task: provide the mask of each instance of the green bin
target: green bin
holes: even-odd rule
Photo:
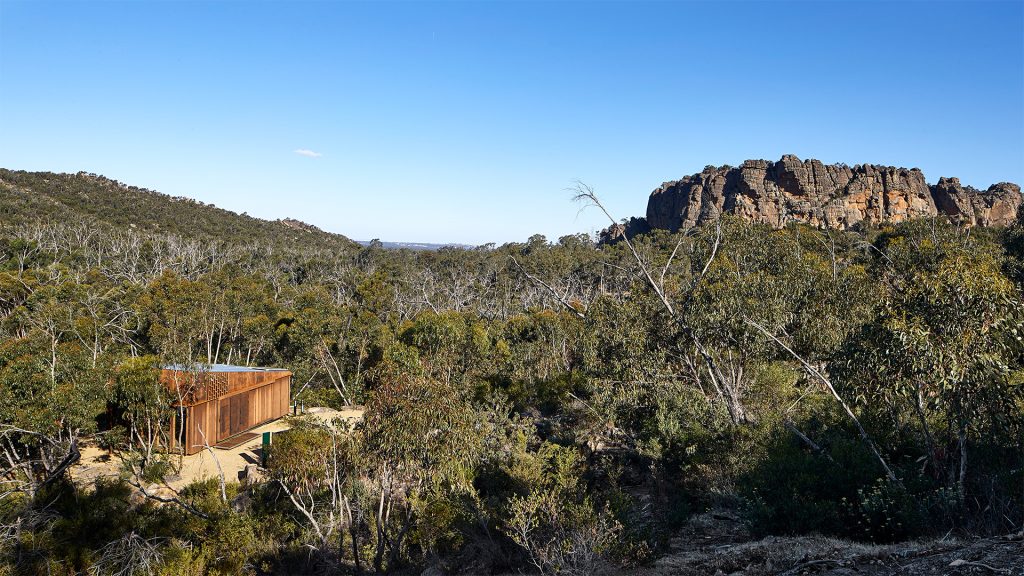
[[[270,446],[272,442],[272,432],[267,431],[262,433],[261,467],[266,467]]]

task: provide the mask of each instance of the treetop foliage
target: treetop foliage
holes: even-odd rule
[[[1001,534],[1024,526],[1022,439],[1022,231],[961,229],[941,221],[916,221],[853,233],[794,226],[777,230],[735,219],[673,234],[658,230],[619,244],[596,244],[586,235],[432,252],[356,247],[343,238],[265,222],[131,188],[95,176],[0,172],[0,547],[0,572],[74,574],[92,572],[229,574],[399,570],[413,565],[496,572],[527,567],[542,573],[581,573],[651,560],[690,515],[715,507],[733,507],[757,533],[825,533],[884,542],[948,532]],[[366,406],[365,419],[354,427],[297,422],[275,440],[261,482],[196,484],[163,502],[146,496],[147,487],[176,472],[177,458],[164,450],[172,410],[155,368],[170,363],[280,366],[293,371],[293,401],[307,405]],[[66,474],[83,445],[94,443],[122,459],[125,480],[76,487]]]

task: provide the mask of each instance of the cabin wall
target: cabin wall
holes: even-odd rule
[[[217,436],[217,411],[215,406],[216,402],[206,402],[186,409],[185,449],[187,454],[193,454],[203,449],[207,442],[212,445],[220,441]]]
[[[287,372],[274,374],[276,378],[254,388],[233,393],[229,393],[221,397],[186,407],[185,432],[183,446],[186,454],[193,454],[205,449],[206,444],[212,446],[230,437],[285,415],[289,410],[291,374]]]
[[[261,422],[280,417],[287,414],[290,401],[290,376],[285,376],[274,381],[267,385],[254,389],[249,395],[250,412],[257,421]]]

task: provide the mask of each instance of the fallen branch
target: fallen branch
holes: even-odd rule
[[[956,559],[948,565],[951,567],[959,567],[966,566],[983,568],[993,572],[1010,574],[1012,570],[997,568],[981,562],[968,561],[963,559]]]
[[[210,516],[191,505],[185,502],[176,496],[166,497],[151,493],[137,480],[127,479],[128,484],[138,490],[146,498],[160,503],[173,504],[180,506],[189,513],[206,520],[210,520]]]
[[[794,423],[787,419],[783,421],[783,425],[801,440],[811,448],[814,452],[823,456],[832,463],[836,462],[822,447],[817,444],[807,436],[797,429]]]
[[[837,392],[831,382],[812,365],[799,355],[772,333],[761,325],[748,318],[744,318],[745,323],[755,328],[771,339],[805,367],[808,373],[817,378],[829,391],[839,403],[847,415],[855,425],[861,438],[873,453],[884,469],[888,478],[895,483],[903,485],[889,466],[875,444],[854,413]]]

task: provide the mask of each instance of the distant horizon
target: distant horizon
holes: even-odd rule
[[[531,237],[538,234],[545,236],[549,243],[555,243],[563,236],[579,234],[585,234],[593,238],[610,225],[606,218],[604,226],[592,231],[567,232],[556,237],[552,237],[540,232],[535,232],[523,238],[503,240],[493,240],[476,243],[438,240],[434,241],[410,240],[376,236],[357,238],[341,230],[331,230],[328,225],[323,225],[305,220],[286,214],[267,217],[259,216],[231,207],[224,206],[187,194],[169,194],[161,190],[129,182],[116,177],[87,170],[80,170],[56,172],[52,170],[25,170],[33,172],[50,172],[68,174],[91,174],[134,187],[174,197],[184,197],[240,215],[246,215],[266,221],[295,220],[314,226],[326,232],[341,235],[359,244],[367,245],[376,239],[384,244],[407,245],[422,245],[434,249],[442,247],[475,248],[491,244],[500,245],[512,243],[525,243]],[[983,191],[994,185],[1007,182],[1024,187],[1024,182],[1005,180],[999,180],[985,184],[977,184],[965,181],[954,174],[943,174],[934,179],[930,179],[927,173],[922,170],[925,181],[930,186],[936,184],[940,178],[958,178],[963,186],[968,186]],[[726,166],[738,167],[746,160],[762,160],[770,162],[776,162],[787,154],[782,154],[777,159],[761,158],[746,158],[738,162],[713,165],[706,164],[700,168],[668,180],[662,180],[661,183],[670,182],[699,173],[707,166],[721,167]],[[828,162],[815,157],[797,157],[802,161],[818,160],[827,165],[834,164],[845,164],[852,167],[866,164],[912,170],[921,168],[913,166],[899,166],[882,162]],[[646,211],[636,214],[616,215],[620,221],[632,218],[645,217]],[[0,167],[10,170],[24,170],[19,168]],[[655,185],[650,191],[656,190],[659,185]],[[648,198],[651,191],[643,198]],[[588,208],[577,205],[582,209]]]
[[[596,210],[580,211],[568,189],[578,180],[593,186],[617,219],[644,215],[648,193],[658,185],[715,166],[791,154],[824,162],[919,167],[928,179],[951,175],[980,190],[1000,181],[1024,183],[1024,2],[862,3],[852,2],[410,3],[131,3],[0,1],[0,98],[0,164],[31,171],[90,172],[173,196],[184,196],[264,219],[294,218],[351,238],[386,238],[392,242],[481,244],[523,241],[535,233],[553,240],[568,234],[594,234],[609,224]]]

